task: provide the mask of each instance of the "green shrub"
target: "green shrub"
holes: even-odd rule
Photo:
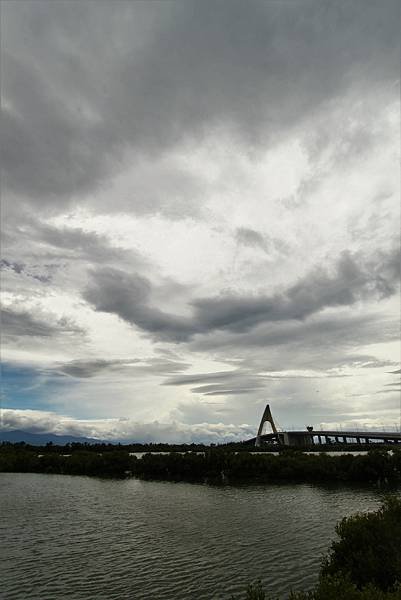
[[[336,527],[336,531],[340,539],[332,544],[331,553],[325,561],[322,568],[322,575],[335,575],[340,574],[348,578],[359,588],[372,584],[384,591],[389,590],[401,581],[401,500],[393,496],[387,498],[381,508],[376,512],[356,515],[344,518]]]

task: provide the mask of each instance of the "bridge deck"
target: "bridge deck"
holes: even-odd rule
[[[383,443],[401,443],[401,432],[377,431],[346,431],[324,430],[302,431],[280,431],[276,434],[274,433],[264,434],[260,436],[259,440],[265,442],[277,442],[283,445],[295,446],[306,445],[312,445],[323,440],[330,443],[334,439],[336,443],[346,444],[355,443],[369,443],[369,441],[377,440]],[[254,438],[247,443],[256,442],[258,438]]]
[[[288,431],[287,433],[291,435],[309,435],[314,437],[319,435],[322,437],[326,436],[329,437],[366,438],[373,439],[381,439],[385,438],[396,439],[401,439],[401,432],[370,431],[346,431],[324,430],[313,430],[312,432],[306,431]]]

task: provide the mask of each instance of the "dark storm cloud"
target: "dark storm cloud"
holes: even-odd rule
[[[192,301],[193,313],[191,317],[183,317],[167,313],[152,305],[152,285],[149,280],[138,275],[130,275],[120,270],[109,268],[92,270],[91,279],[83,297],[97,310],[114,314],[161,340],[186,341],[196,334],[206,334],[215,330],[224,330],[235,333],[247,332],[256,326],[265,323],[301,321],[327,308],[335,308],[348,307],[363,299],[380,299],[388,297],[395,293],[398,275],[397,260],[393,257],[400,254],[398,250],[387,255],[380,256],[376,263],[365,261],[346,252],[342,254],[332,270],[318,268],[307,274],[294,285],[289,287],[286,291],[269,296],[240,296],[228,295]]]
[[[259,323],[279,321],[300,320],[329,307],[351,306],[366,297],[374,297],[385,298],[395,293],[397,279],[399,274],[395,257],[400,255],[398,250],[381,259],[377,264],[364,264],[347,252],[343,252],[332,273],[322,268],[315,269],[294,285],[288,288],[286,292],[268,297],[259,296],[251,297],[227,296],[198,300],[193,303],[198,321],[201,325],[201,330],[224,329],[240,332],[248,330]]]
[[[3,163],[7,187],[55,209],[62,196],[67,200],[79,192],[92,189],[120,169],[119,161],[127,150],[153,155],[159,154],[181,142],[204,135],[222,127],[230,130],[249,145],[265,144],[352,86],[362,89],[367,82],[382,84],[397,80],[399,67],[399,2],[387,0],[381,3],[372,0],[281,2],[198,2],[189,0],[185,2],[3,2]]]
[[[73,334],[83,335],[84,331],[69,319],[63,318],[56,318],[52,315],[45,315],[37,316],[27,311],[20,311],[5,307],[1,312],[1,320],[2,334],[5,338],[13,339],[21,337],[37,337],[41,338],[52,337],[62,334],[72,335]]]
[[[149,333],[154,334],[161,340],[181,341],[188,338],[192,330],[191,322],[186,318],[169,314],[151,305],[152,284],[147,278],[137,275],[130,275],[120,270],[109,267],[92,271],[91,280],[84,294],[84,299],[91,304],[95,310],[118,315],[122,319]]]

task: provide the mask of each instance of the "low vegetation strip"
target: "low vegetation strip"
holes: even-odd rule
[[[87,475],[91,476],[120,477],[134,476],[145,479],[176,481],[223,483],[249,482],[264,483],[285,481],[298,482],[346,482],[401,483],[401,449],[396,449],[391,453],[381,449],[373,449],[365,455],[349,455],[305,454],[301,452],[288,450],[276,455],[266,454],[238,453],[217,448],[210,448],[201,454],[193,452],[183,453],[172,452],[168,454],[146,454],[139,459],[123,449],[117,449],[103,453],[83,450],[76,451],[68,455],[55,452],[49,449],[40,453],[35,449],[27,448],[22,445],[3,444],[0,448],[0,472],[30,472]]]

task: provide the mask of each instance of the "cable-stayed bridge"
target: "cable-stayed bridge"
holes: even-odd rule
[[[256,447],[260,447],[265,444],[274,444],[282,446],[297,447],[303,447],[324,444],[376,444],[380,443],[387,444],[401,444],[401,432],[389,431],[369,431],[351,430],[347,431],[325,430],[315,430],[311,427],[307,427],[305,430],[285,431],[279,431],[276,426],[269,405],[267,405],[263,414],[256,437],[248,441],[248,445],[254,442]],[[263,433],[264,425],[267,423],[271,424],[272,433]]]

